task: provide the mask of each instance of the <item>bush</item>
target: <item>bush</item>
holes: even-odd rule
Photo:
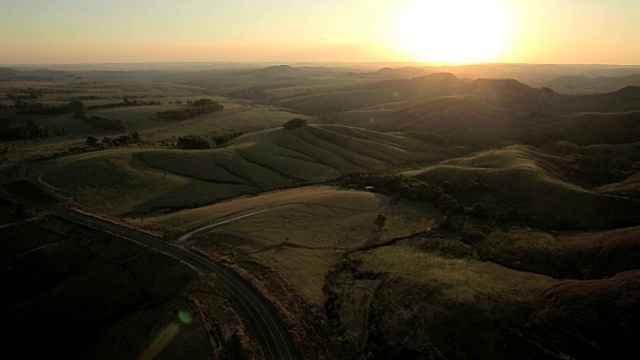
[[[187,135],[189,136],[179,137],[178,139],[176,147],[182,149],[211,149],[212,147],[211,143],[208,140],[196,135]]]
[[[341,176],[336,181],[341,185],[352,188],[354,187],[363,189],[371,185],[377,193],[378,192],[394,196],[398,196],[411,201],[426,201],[432,203],[443,211],[450,211],[453,213],[461,212],[463,209],[456,199],[450,195],[446,194],[440,186],[422,181],[414,177],[409,176],[361,172],[356,172]]]
[[[216,103],[209,99],[203,98],[194,102],[194,103],[191,105],[196,107],[203,106],[215,105]]]
[[[117,119],[102,118],[94,115],[89,118],[84,120],[94,129],[102,131],[121,132],[125,130],[125,127],[121,121]]]
[[[307,121],[303,119],[299,118],[295,118],[286,122],[283,126],[284,130],[291,130],[307,126]]]
[[[159,112],[155,115],[159,118],[174,120],[184,120],[205,114],[223,110],[223,105],[214,102],[210,105],[196,106],[184,109],[164,111],[165,112]]]

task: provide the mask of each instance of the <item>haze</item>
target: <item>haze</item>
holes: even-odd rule
[[[178,2],[142,0],[132,1],[63,0],[59,1],[24,0],[4,3],[0,18],[0,64],[38,63],[157,62],[192,61],[315,61],[355,62],[362,61],[415,61],[444,63],[477,62],[640,64],[640,26],[636,23],[640,15],[640,3],[634,0],[580,1],[526,0],[454,1],[456,6],[445,6],[452,2],[403,0],[337,1],[248,0],[226,1],[185,0]],[[424,26],[420,24],[435,24],[434,19],[438,19],[437,26]]]

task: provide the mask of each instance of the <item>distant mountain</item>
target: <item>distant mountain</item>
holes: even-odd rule
[[[414,67],[394,68],[385,67],[371,74],[373,76],[384,78],[412,78],[421,76],[426,75],[434,71],[424,68]]]
[[[560,93],[567,94],[584,94],[608,92],[614,91],[622,88],[626,86],[640,86],[640,73],[630,75],[615,77],[600,76],[595,78],[583,75],[577,76],[566,76],[555,79],[548,82],[545,85]]]
[[[424,88],[414,85],[412,89],[422,89],[414,92],[412,97],[398,97],[395,103],[390,101],[366,107],[355,107],[338,115],[337,123],[375,129],[381,131],[406,131],[413,130],[439,133],[455,140],[477,144],[499,143],[516,137],[526,142],[539,143],[550,139],[573,141],[582,144],[630,142],[640,137],[636,129],[640,124],[636,113],[640,106],[640,87],[627,87],[611,93],[583,95],[561,95],[550,89],[537,89],[512,79],[479,79],[466,83],[450,74],[439,74],[410,80],[416,84],[426,83]],[[401,82],[406,89],[409,82],[396,81],[394,88],[399,89]],[[370,96],[365,96],[372,103],[381,100]],[[349,95],[345,94],[340,99],[348,101]],[[376,84],[370,84],[370,88],[376,88]],[[443,87],[435,84],[448,84]],[[295,107],[295,102],[289,105]]]
[[[334,113],[383,104],[411,101],[456,93],[458,88],[462,87],[466,82],[448,73],[436,73],[410,79],[404,79],[386,80],[358,85],[343,87],[330,92],[324,92],[317,94],[281,99],[277,101],[279,104],[307,112],[316,113]]]

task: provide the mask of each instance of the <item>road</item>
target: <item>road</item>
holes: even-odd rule
[[[297,359],[301,358],[297,352],[295,346],[273,306],[254,288],[232,271],[202,256],[155,236],[145,233],[114,223],[66,208],[60,205],[49,203],[39,199],[15,193],[8,186],[4,171],[14,164],[5,162],[0,168],[0,195],[15,202],[46,210],[54,215],[79,224],[110,233],[135,242],[139,244],[182,261],[208,274],[215,274],[217,283],[243,317],[245,324],[255,335],[260,343],[267,359]]]

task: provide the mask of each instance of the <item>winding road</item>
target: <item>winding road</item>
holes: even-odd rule
[[[78,212],[50,202],[23,194],[15,193],[8,185],[5,172],[17,162],[8,162],[0,166],[0,196],[4,197],[15,202],[43,209],[58,217],[130,240],[148,248],[162,253],[189,264],[205,273],[216,275],[216,282],[243,317],[245,324],[258,339],[263,349],[263,353],[267,359],[301,359],[291,338],[277,312],[269,302],[255,289],[237,274],[205,257],[173,244],[156,236],[142,232],[83,213]]]

